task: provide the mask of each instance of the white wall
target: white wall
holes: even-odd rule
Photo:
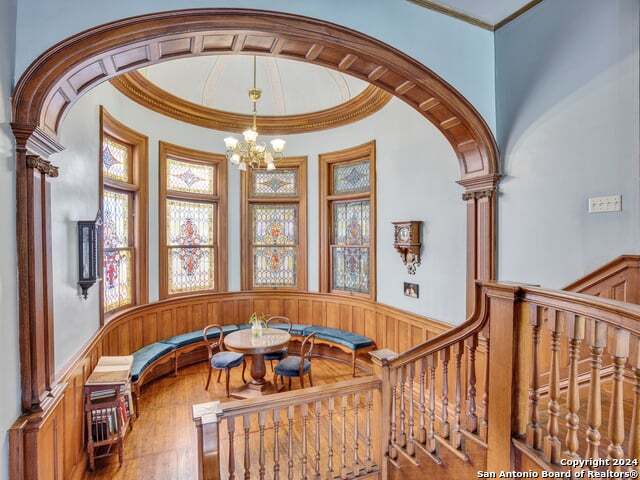
[[[97,25],[131,16],[177,9],[214,7],[252,8],[292,13],[327,20],[359,31],[386,42],[425,64],[462,92],[480,112],[492,129],[495,129],[494,47],[493,33],[416,5],[405,0],[175,0],[114,0],[107,2],[100,0],[20,0],[18,11],[18,27],[16,65],[16,77],[20,76],[31,62],[54,44],[79,32]]]
[[[2,364],[0,371],[0,480],[8,480],[8,439],[7,430],[20,414],[20,384],[18,327],[16,246],[15,213],[16,198],[15,193],[15,162],[13,136],[10,129],[11,105],[9,98],[13,85],[14,64],[12,55],[15,39],[15,23],[16,7],[15,0],[0,0],[0,44],[3,48],[0,52],[0,226],[0,249],[3,253],[0,263],[0,357]]]
[[[502,183],[499,204],[499,279],[522,281],[560,288],[619,255],[639,251],[639,100],[639,2],[635,0],[548,0],[496,32],[496,64],[498,135],[506,176]],[[587,197],[622,193],[622,212],[594,214],[587,213]]]
[[[446,140],[435,128],[412,109],[398,100],[392,100],[383,110],[361,122],[329,131],[287,136],[287,155],[308,155],[308,198],[309,290],[318,290],[318,154],[354,146],[375,139],[377,143],[378,197],[378,301],[451,323],[460,323],[465,317],[465,208],[461,198],[461,188],[454,182],[459,176],[457,158]],[[87,341],[98,326],[97,286],[91,289],[88,302],[81,299],[77,292],[75,221],[94,217],[97,208],[98,110],[102,103],[111,114],[132,128],[149,136],[149,280],[151,301],[158,299],[158,141],[162,140],[192,148],[222,153],[224,134],[173,120],[139,106],[105,83],[84,96],[72,109],[62,126],[60,138],[67,149],[53,158],[61,172],[53,190],[53,250],[59,254],[53,260],[56,364],[58,368],[82,345]],[[415,277],[409,276],[393,246],[392,225],[393,220],[423,220],[425,224],[424,260]],[[239,174],[235,168],[229,168],[229,290],[238,290],[240,283],[239,233]],[[417,300],[403,296],[402,285],[405,280],[414,280],[421,285],[421,298]]]

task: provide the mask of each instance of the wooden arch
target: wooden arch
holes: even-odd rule
[[[96,85],[122,73],[174,58],[213,54],[242,54],[279,56],[317,64],[353,75],[389,92],[409,104],[436,126],[450,142],[459,159],[460,179],[468,209],[468,295],[468,310],[473,308],[475,279],[494,279],[494,251],[495,188],[499,178],[498,153],[494,137],[482,117],[462,95],[428,68],[394,48],[362,33],[320,20],[289,14],[243,9],[191,9],[151,14],[116,21],[84,31],[55,45],[34,61],[21,77],[13,94],[13,131],[16,138],[19,260],[22,397],[24,411],[41,411],[54,397],[53,324],[49,198],[48,178],[57,175],[57,168],[50,164],[49,156],[64,149],[56,138],[62,119],[76,100]]]

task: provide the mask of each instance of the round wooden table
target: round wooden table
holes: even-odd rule
[[[225,346],[228,350],[242,353],[251,357],[251,372],[252,381],[241,390],[233,392],[232,395],[239,398],[249,398],[263,395],[272,384],[264,378],[266,374],[266,367],[264,355],[284,349],[288,344],[291,338],[290,334],[281,330],[270,328],[262,328],[262,336],[254,336],[251,329],[245,329],[236,331],[224,336],[224,342]]]

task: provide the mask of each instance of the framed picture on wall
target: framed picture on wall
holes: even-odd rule
[[[413,298],[419,298],[419,285],[414,283],[404,282],[404,295]]]

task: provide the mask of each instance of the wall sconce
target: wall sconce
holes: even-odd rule
[[[98,233],[101,222],[101,214],[99,213],[94,221],[78,221],[78,257],[79,261],[78,282],[82,291],[82,295],[84,299],[88,299],[88,291],[90,287],[94,285],[99,277],[98,252]]]
[[[413,276],[416,272],[416,267],[421,265],[421,257],[420,253],[421,249],[421,231],[422,221],[405,221],[403,222],[392,222],[394,226],[394,247],[400,254],[404,264],[406,265],[408,273]]]

